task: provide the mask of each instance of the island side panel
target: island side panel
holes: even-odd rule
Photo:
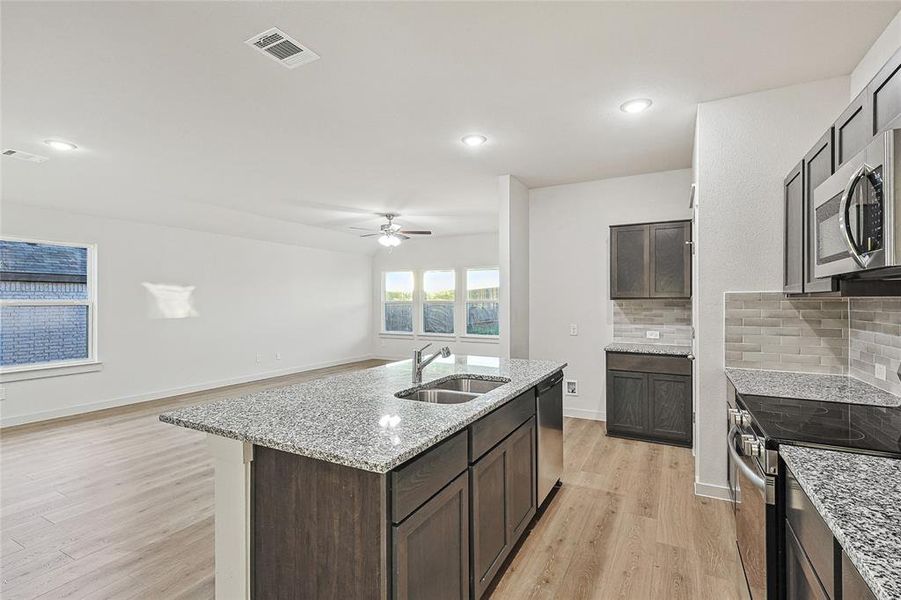
[[[387,489],[385,475],[334,464],[255,445],[252,466],[253,533],[252,538],[252,583],[254,600],[328,598],[385,599],[388,595]]]

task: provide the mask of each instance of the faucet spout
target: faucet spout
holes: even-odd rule
[[[425,347],[413,351],[412,367],[412,384],[418,384],[422,382],[422,373],[423,369],[440,356],[446,358],[450,356],[451,352],[448,346],[444,346],[438,351],[423,359],[422,352],[432,345],[427,343]]]

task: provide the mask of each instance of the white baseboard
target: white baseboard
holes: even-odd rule
[[[205,391],[228,386],[256,381],[355,362],[372,359],[371,354],[359,357],[353,357],[250,374],[237,377],[205,382],[197,384],[172,388],[101,401],[70,406],[9,417],[0,417],[0,428],[31,423],[72,416],[105,409],[125,406],[191,393]]]
[[[695,481],[695,495],[721,500],[731,501],[731,498],[729,488],[726,486],[704,483]]]
[[[592,410],[571,408],[564,407],[563,412],[563,416],[568,417],[600,421],[606,421],[606,417],[605,412]]]

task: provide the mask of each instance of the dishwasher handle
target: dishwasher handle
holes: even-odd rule
[[[557,372],[545,380],[538,384],[538,394],[541,394],[551,389],[562,381],[564,376],[562,371]]]

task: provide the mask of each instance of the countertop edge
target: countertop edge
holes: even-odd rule
[[[161,422],[208,434],[275,449],[297,455],[379,474],[386,474],[398,466],[423,453],[491,412],[498,409],[528,390],[533,388],[548,377],[566,368],[569,364],[565,362],[546,361],[553,363],[554,367],[538,377],[528,379],[529,383],[519,385],[505,393],[505,397],[454,423],[443,429],[434,436],[388,461],[376,463],[358,459],[351,459],[343,455],[314,449],[309,449],[279,442],[280,441],[256,436],[248,436],[208,424],[176,417],[169,411],[158,416]],[[460,375],[453,374],[428,381],[424,385],[452,378]]]
[[[690,346],[686,346],[666,344],[644,344],[628,342],[613,342],[603,347],[604,352],[622,353],[655,356],[671,356],[687,358],[693,354]]]
[[[788,453],[780,452],[780,455],[795,475],[797,481],[807,496],[827,525],[852,563],[858,571],[878,600],[894,600],[883,588],[869,568],[863,564],[857,551],[852,548],[849,552],[850,541],[836,522],[835,518],[828,509],[824,506],[816,492],[810,488],[810,483],[798,476],[797,472],[803,469],[803,465],[797,464],[794,457]]]

